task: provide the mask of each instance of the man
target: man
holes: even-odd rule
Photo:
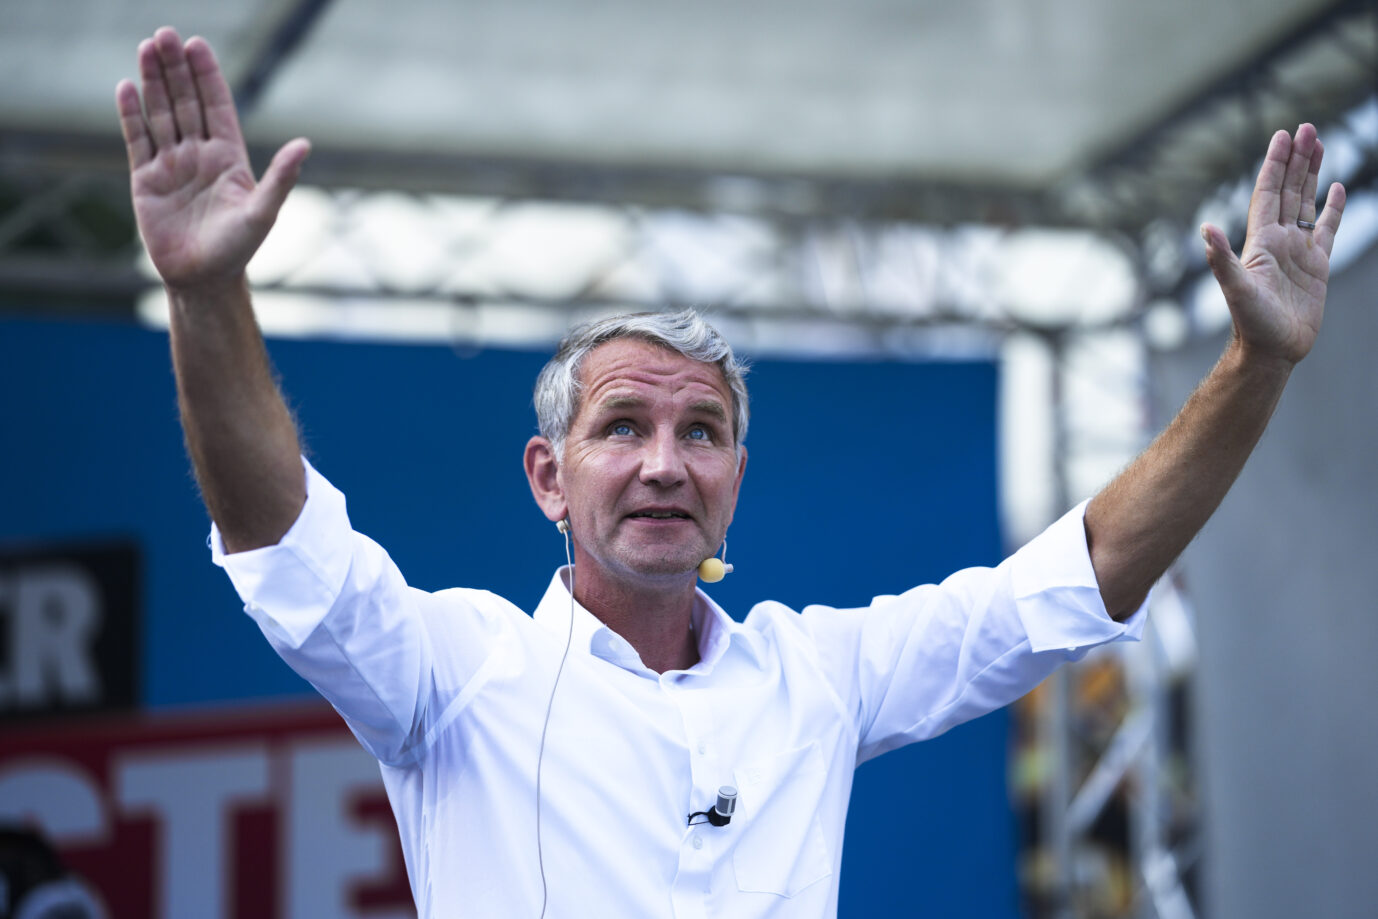
[[[250,173],[231,98],[209,46],[164,28],[138,49],[144,97],[126,81],[116,91],[140,230],[169,294],[173,358],[187,442],[214,526],[214,550],[261,628],[285,659],[333,702],[382,766],[420,915],[829,917],[836,912],[841,840],[853,768],[860,762],[1007,703],[1088,646],[1137,635],[1148,590],[1218,504],[1262,432],[1292,368],[1310,349],[1320,324],[1331,247],[1345,199],[1337,183],[1317,218],[1314,198],[1322,149],[1311,126],[1273,136],[1254,194],[1242,261],[1215,227],[1203,227],[1208,257],[1233,313],[1236,334],[1219,363],[1167,430],[1110,486],[995,569],[971,569],[859,610],[793,610],[763,602],[739,626],[696,587],[695,569],[722,546],[746,469],[746,396],[739,369],[722,339],[695,315],[622,317],[573,332],[539,379],[536,399],[542,434],[526,444],[525,469],[539,508],[573,539],[573,567],[558,571],[533,618],[484,590],[419,591],[409,587],[381,547],[350,529],[343,496],[301,458],[296,429],[273,381],[249,300],[243,268],[271,226],[309,150],[304,139],[283,146],[258,184]],[[726,827],[710,812],[723,785],[737,789],[739,806]]]

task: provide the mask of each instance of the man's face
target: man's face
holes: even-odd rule
[[[734,443],[731,393],[718,368],[638,339],[620,338],[599,346],[586,356],[580,368],[581,406],[568,435],[558,472],[576,542],[580,577],[596,573],[616,581],[648,583],[669,578],[677,581],[717,551],[732,518],[745,461]]]

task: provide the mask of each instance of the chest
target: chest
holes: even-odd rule
[[[551,700],[558,655],[538,650],[497,658],[477,690],[435,741],[425,766],[423,811],[431,815],[428,844],[448,864],[464,864],[481,878],[488,870],[535,870],[540,849],[552,897],[564,902],[596,903],[616,889],[620,904],[611,913],[659,915],[670,892],[679,916],[697,913],[680,909],[682,898],[704,906],[721,898],[748,915],[808,888],[808,900],[831,897],[831,886],[820,881],[836,874],[855,757],[856,740],[829,689],[805,663],[776,657],[765,667],[746,655],[726,654],[707,675],[691,673],[647,678],[590,655],[571,655]],[[738,805],[729,826],[689,823],[690,813],[710,809],[724,784],[738,789]],[[471,836],[450,832],[457,825],[485,827],[481,846]],[[538,779],[542,840],[536,839]]]

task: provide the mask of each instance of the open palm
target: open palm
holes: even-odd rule
[[[238,277],[265,238],[310,149],[305,140],[294,140],[278,151],[260,183],[254,180],[229,88],[209,45],[197,37],[184,44],[173,29],[165,28],[140,45],[138,54],[144,99],[129,81],[121,81],[116,97],[131,170],[132,199],[138,226],[153,264],[169,287],[193,287]]]
[[[1329,272],[1329,259],[1345,203],[1344,189],[1338,182],[1331,186],[1320,218],[1316,216],[1315,192],[1323,148],[1312,125],[1303,124],[1294,137],[1281,130],[1272,138],[1251,199],[1247,233],[1241,256],[1235,257],[1222,231],[1208,224],[1201,229],[1207,244],[1208,261],[1224,293],[1241,343],[1258,353],[1295,363],[1303,358],[1313,345],[1321,324]],[[1314,222],[1314,229],[1301,225]]]

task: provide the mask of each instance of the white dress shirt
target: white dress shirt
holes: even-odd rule
[[[995,569],[972,568],[859,609],[806,608],[800,614],[776,602],[759,603],[739,625],[700,590],[692,616],[701,660],[690,669],[658,674],[646,668],[631,645],[571,600],[561,569],[532,617],[486,590],[453,589],[430,593],[409,587],[385,550],[350,527],[343,495],[307,464],[307,504],[279,545],[227,556],[213,528],[212,556],[228,573],[251,614],[280,655],[335,706],[381,765],[420,917],[539,917],[542,901],[541,860],[549,889],[546,917],[731,917],[835,917],[843,833],[854,769],[860,762],[1007,704],[1034,686],[1056,666],[1105,641],[1139,637],[1144,611],[1120,625],[1107,616],[1093,575],[1079,507]],[[541,730],[573,614],[572,646],[553,702],[541,776],[541,846],[537,846],[536,779]],[[728,826],[687,825],[688,814],[710,808],[723,784],[739,789],[737,812]]]

